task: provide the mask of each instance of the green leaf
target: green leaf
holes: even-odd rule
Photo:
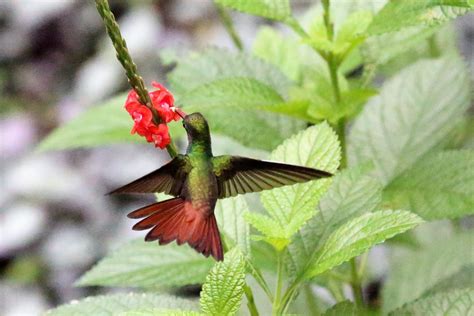
[[[458,151],[449,151],[433,154],[426,157],[421,160],[394,180],[385,190],[385,199],[397,207],[406,207],[426,219],[457,218],[474,213],[474,151],[470,150],[460,150]]]
[[[300,49],[300,44],[295,38],[289,37],[284,37],[274,29],[269,27],[263,26],[265,27],[260,28],[253,43],[253,54],[280,69],[286,76],[294,81],[298,81],[301,70]]]
[[[204,316],[205,314],[193,311],[176,310],[164,309],[160,309],[151,308],[147,309],[142,309],[124,312],[117,315],[121,316]]]
[[[264,17],[270,19],[282,21],[291,16],[291,9],[288,0],[215,0],[215,2],[222,5],[242,12]]]
[[[322,179],[320,180],[279,188],[261,193],[262,202],[270,216],[253,213],[246,214],[247,220],[264,234],[266,238],[280,240],[275,246],[280,249],[287,245],[291,238],[301,227],[307,221],[316,213],[316,204],[329,185],[331,179]],[[289,139],[273,151],[271,160],[315,168],[335,173],[339,164],[340,154],[340,148],[336,135],[326,122],[310,127]]]
[[[366,36],[366,30],[372,20],[372,13],[369,11],[357,11],[348,16],[338,31],[335,38],[335,43],[334,52],[338,57],[341,61],[346,57],[349,52],[355,48],[365,40]]]
[[[407,169],[419,159],[437,146],[456,127],[453,123],[461,119],[464,113],[470,104],[470,86],[466,67],[460,59],[454,56],[448,56],[438,60],[424,60],[416,63],[400,72],[390,80],[385,83],[379,95],[371,99],[355,121],[348,138],[348,154],[350,162],[358,164],[365,161],[373,161],[375,165],[375,174],[385,185]]]
[[[327,52],[335,52],[335,44],[329,39],[327,29],[323,19],[323,16],[319,13],[310,24],[308,34],[309,38],[303,41],[307,43],[317,50],[317,51],[322,53]]]
[[[391,263],[391,272],[386,282],[382,293],[383,299],[383,311],[386,313],[418,298],[427,291],[441,281],[459,271],[463,266],[474,263],[474,235],[471,233],[466,233],[450,238],[443,238],[420,250],[408,251],[405,254],[397,256]]]
[[[281,104],[288,93],[290,82],[277,68],[255,57],[241,53],[231,53],[222,49],[210,49],[198,54],[190,54],[187,58],[181,59],[169,77],[170,82],[179,104],[183,103],[186,112],[200,111],[208,120],[212,132],[223,134],[232,137],[244,145],[255,148],[271,150],[286,138],[304,127],[304,122],[281,115],[260,111],[257,106],[263,107]],[[245,121],[245,129],[240,127]]]
[[[102,104],[87,109],[72,120],[57,128],[44,139],[38,146],[38,150],[45,151],[93,147],[108,144],[128,142],[144,142],[143,138],[139,136],[130,134],[134,122],[124,108],[124,104],[126,99],[126,95],[120,95],[109,100]],[[184,134],[184,130],[178,123],[169,123],[171,137],[179,137]]]
[[[446,24],[442,26],[416,26],[404,28],[398,31],[369,37],[361,47],[360,51],[366,64],[370,64],[377,65],[378,72],[387,76],[391,76],[413,63],[421,59],[437,58],[441,56],[457,54],[458,52],[456,37],[456,31],[453,24]],[[388,47],[387,43],[392,43]]]
[[[396,235],[404,232],[414,227],[423,221],[416,215],[406,211],[394,211],[388,210],[364,214],[345,223],[330,235],[322,248],[318,253],[311,267],[306,273],[306,278],[311,278],[328,270],[344,262],[365,252],[373,246],[386,240]]]
[[[177,66],[169,75],[169,81],[173,92],[179,100],[183,96],[199,87],[217,80],[229,78],[249,78],[254,79],[269,87],[273,88],[280,95],[285,97],[290,83],[289,79],[274,66],[260,59],[248,54],[232,52],[224,49],[215,48],[211,48],[199,53],[194,52],[179,60]]]
[[[227,315],[234,315],[239,308],[241,303],[242,297],[244,293],[245,277],[245,262],[243,257],[238,248],[236,248],[225,254],[224,262],[217,262],[209,273],[203,286],[200,298],[200,303],[202,311],[208,315],[224,316]]]
[[[206,258],[199,254],[189,247],[185,246],[178,246],[174,244],[164,246],[160,246],[156,243],[147,243],[141,240],[135,240],[124,245],[119,248],[110,255],[104,258],[78,281],[78,285],[83,286],[97,285],[108,286],[117,286],[155,288],[160,288],[177,287],[192,284],[198,284],[203,282],[207,273],[212,266],[212,260]]]
[[[86,316],[93,315],[97,315],[110,316],[119,314],[124,312],[147,308],[162,309],[175,309],[179,308],[191,310],[195,310],[197,307],[194,301],[163,294],[159,295],[153,294],[142,294],[130,293],[128,294],[118,294],[98,296],[89,297],[79,301],[74,301],[49,311],[46,315],[51,316],[59,316],[82,315]]]
[[[239,107],[243,109],[252,109],[258,107],[282,103],[285,100],[273,88],[253,78],[239,77],[233,77],[231,78],[219,79],[200,86],[184,95],[180,100],[187,107],[192,107],[199,109],[221,107]]]
[[[331,101],[326,102],[332,98],[332,96],[321,102],[313,102],[307,111],[308,115],[320,120],[325,119],[333,123],[337,123],[342,117],[351,118],[357,115],[361,110],[363,106],[369,98],[377,94],[376,90],[370,89],[355,88],[341,92],[341,102],[337,105]]]
[[[435,293],[441,292],[445,292],[449,290],[460,289],[465,289],[473,287],[472,280],[474,280],[474,265],[472,264],[463,267],[457,272],[445,278],[437,283],[426,292],[422,295],[424,296],[431,295]]]
[[[474,313],[474,289],[463,289],[461,290],[453,290],[446,292],[437,293],[420,299],[408,304],[403,307],[392,312],[388,315],[396,316],[401,315],[418,315],[422,316],[429,315],[460,315],[458,316],[471,315]]]
[[[436,27],[414,26],[413,27],[405,28],[396,32],[386,33],[369,37],[361,47],[362,56],[367,63],[384,64],[396,57],[409,50],[413,50],[411,52],[419,50],[420,46],[424,46],[426,45],[424,41],[435,33],[440,28]],[[386,44],[390,42],[390,46]]]
[[[258,110],[248,110],[236,108],[225,108],[217,107],[212,109],[198,109],[194,108],[193,110],[199,110],[206,118],[210,126],[211,132],[231,137],[243,145],[248,147],[266,150],[272,150],[284,140],[305,127],[305,122],[289,118],[287,116],[275,114]]]
[[[292,117],[297,119],[306,121],[314,123],[319,123],[323,118],[319,118],[315,120],[315,117],[314,117],[308,113],[310,102],[309,100],[294,100],[278,104],[259,106],[258,109],[274,113],[283,114],[289,117]]]
[[[320,212],[307,223],[295,236],[288,248],[289,253],[288,260],[288,269],[294,275],[302,274],[309,266],[317,252],[323,245],[328,236],[348,220],[365,213],[375,211],[380,204],[382,199],[381,193],[382,189],[381,183],[366,175],[369,169],[365,166],[359,166],[359,167],[347,169],[339,173],[335,176],[331,185],[328,191],[322,198],[319,206]]]
[[[327,310],[323,315],[324,316],[338,316],[342,315],[347,316],[359,316],[360,314],[355,304],[350,301],[343,301],[336,304]]]
[[[248,212],[248,206],[244,197],[240,195],[240,196],[218,200],[215,210],[215,214],[218,224],[225,236],[228,248],[232,248],[237,245],[243,253],[249,255],[250,253],[250,246],[249,229],[248,224],[244,221],[243,216],[244,213]]]
[[[434,25],[443,23],[464,14],[468,13],[474,6],[469,0],[405,0],[401,1],[389,1],[380,12],[375,16],[373,21],[368,30],[370,34],[378,34],[396,31],[402,28],[417,25]]]

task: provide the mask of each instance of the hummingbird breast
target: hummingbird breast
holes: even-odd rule
[[[211,162],[209,160],[197,159],[191,159],[192,168],[185,181],[185,185],[183,187],[183,191],[182,195],[188,203],[192,203],[192,208],[198,211],[203,215],[210,215],[214,212],[214,208],[218,197],[218,191],[217,180],[212,170]]]

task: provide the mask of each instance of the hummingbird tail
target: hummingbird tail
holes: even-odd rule
[[[145,237],[145,241],[150,241],[159,240],[160,245],[167,244],[175,240],[179,246],[186,242],[197,251],[207,257],[211,255],[218,261],[223,260],[223,253],[220,235],[214,214],[205,214],[194,208],[191,203],[181,198],[175,198],[152,204],[132,212],[127,216],[130,218],[145,218],[133,226],[133,230],[144,230],[151,229]]]

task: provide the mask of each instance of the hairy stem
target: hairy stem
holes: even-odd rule
[[[288,309],[290,304],[293,300],[298,292],[299,287],[302,283],[302,279],[298,276],[293,282],[287,289],[285,293],[282,298],[280,306],[281,314],[286,314],[287,310]]]
[[[106,29],[115,49],[117,58],[125,70],[128,81],[131,86],[137,93],[140,103],[144,104],[152,111],[154,120],[157,124],[162,123],[161,119],[156,110],[153,108],[152,103],[142,77],[138,73],[137,66],[133,61],[129,53],[125,39],[122,37],[118,23],[117,23],[107,0],[95,0],[97,10],[104,22]],[[171,157],[177,156],[177,150],[173,143],[167,146],[167,151]]]
[[[251,288],[246,284],[244,286],[244,292],[246,296],[247,300],[247,306],[249,310],[251,316],[258,316],[259,314],[256,306]]]
[[[428,38],[428,45],[430,56],[430,57],[435,58],[439,57],[441,54],[441,53],[436,40],[436,33],[435,33]]]
[[[303,287],[306,298],[306,302],[311,315],[321,315],[321,311],[319,306],[317,302],[317,299],[314,294],[310,284],[305,284]]]
[[[261,272],[258,268],[254,266],[252,262],[246,257],[246,262],[250,273],[254,278],[260,286],[267,296],[272,303],[274,299],[274,298],[272,293]]]
[[[243,45],[241,40],[239,36],[234,27],[231,16],[228,13],[221,5],[217,4],[216,5],[217,11],[220,19],[224,27],[231,38],[234,44],[238,50],[242,51],[243,49]]]
[[[346,147],[347,149],[346,142],[346,120],[343,118],[341,118],[335,127],[339,138],[341,151],[341,159],[339,169],[343,169],[347,167],[347,152]]]
[[[345,300],[345,298],[342,291],[340,287],[340,284],[336,283],[334,279],[330,278],[328,282],[328,289],[331,293],[334,298],[337,302],[341,302]]]
[[[279,251],[277,255],[277,282],[275,292],[275,297],[273,302],[272,311],[272,315],[279,315],[281,314],[280,310],[282,301],[282,296],[281,298],[282,293],[283,281],[284,257],[284,251]]]
[[[362,289],[361,284],[361,280],[358,269],[357,264],[356,258],[352,258],[350,261],[351,269],[351,274],[352,278],[351,285],[354,296],[355,301],[357,306],[362,307],[364,303]]]

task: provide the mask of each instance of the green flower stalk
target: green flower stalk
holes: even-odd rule
[[[117,58],[125,70],[130,85],[136,92],[141,103],[149,108],[153,114],[153,120],[158,124],[162,123],[162,121],[155,108],[153,108],[149,93],[145,85],[142,77],[138,73],[137,66],[133,61],[129,53],[125,39],[122,37],[118,23],[117,23],[109,5],[108,0],[95,0],[97,9],[104,22],[108,34],[116,51]],[[166,148],[169,154],[172,158],[177,156],[177,151],[172,141]]]

